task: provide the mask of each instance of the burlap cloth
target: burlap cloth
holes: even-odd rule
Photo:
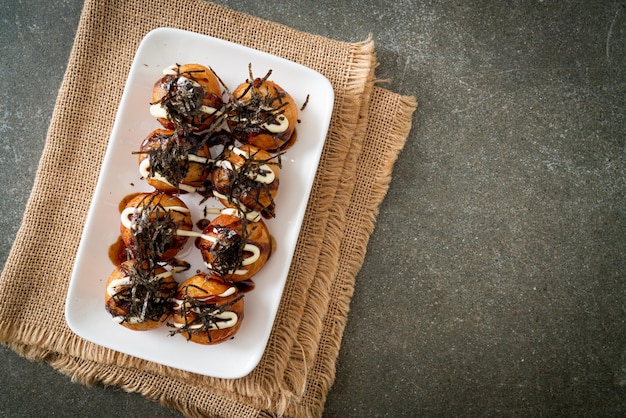
[[[197,0],[164,1],[139,0],[89,0],[85,4],[63,83],[60,89],[40,164],[23,222],[0,279],[0,340],[25,357],[47,363],[84,384],[100,383],[120,386],[179,409],[188,416],[321,416],[327,393],[334,379],[336,361],[358,270],[362,263],[378,207],[387,190],[393,164],[406,139],[416,104],[413,98],[397,95],[375,85],[374,70],[376,63],[372,39],[348,44],[312,35]],[[161,366],[94,345],[79,338],[67,327],[63,314],[67,287],[81,233],[131,62],[141,40],[152,28],[171,27],[189,30],[249,46],[298,62],[322,73],[332,82],[336,97],[334,115],[273,332],[261,362],[247,377],[231,380],[211,378]]]

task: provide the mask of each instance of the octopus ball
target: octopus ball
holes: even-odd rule
[[[232,94],[233,98],[227,120],[228,126],[238,140],[244,143],[250,144],[268,151],[277,151],[288,145],[291,140],[295,139],[296,131],[296,125],[298,121],[298,109],[292,96],[276,83],[265,79],[256,78],[253,82],[248,81],[237,86]]]
[[[186,243],[193,225],[189,210],[185,203],[177,197],[156,191],[151,193],[140,193],[128,201],[120,216],[120,233],[123,241],[137,259],[146,260],[168,261],[174,259]]]
[[[112,317],[114,321],[131,330],[142,331],[153,329],[163,325],[171,315],[173,306],[172,299],[177,290],[178,284],[169,271],[162,267],[158,267],[150,269],[137,260],[129,260],[116,267],[107,280],[104,297],[105,309]]]
[[[278,192],[280,172],[279,159],[268,152],[252,145],[243,145],[239,147],[230,147],[224,151],[222,157],[217,161],[211,176],[214,196],[218,198],[224,206],[235,208],[245,213],[255,212],[267,217],[275,217],[275,198]]]
[[[213,273],[226,281],[237,282],[248,280],[258,273],[268,260],[273,250],[273,242],[267,226],[262,220],[258,222],[250,222],[237,216],[225,212],[213,219],[203,231],[198,244],[203,259],[207,268]]]
[[[215,120],[223,103],[220,82],[211,69],[198,64],[184,64],[168,67],[163,72],[163,77],[156,81],[153,88],[150,112],[166,129],[172,130],[181,128],[186,131],[199,131],[208,128]]]
[[[243,294],[234,286],[228,284],[216,277],[205,274],[198,274],[188,279],[179,285],[175,300],[175,306],[171,326],[175,328],[172,334],[180,334],[188,340],[196,343],[209,345],[219,343],[233,337],[240,329],[244,316],[244,305]]]
[[[138,155],[139,171],[143,178],[157,190],[170,194],[199,192],[204,190],[211,171],[211,155],[209,146],[199,136],[192,134],[184,136],[175,131],[162,129],[156,129],[147,136],[142,143]]]

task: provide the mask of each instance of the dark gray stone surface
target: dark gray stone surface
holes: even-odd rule
[[[376,73],[392,91],[416,97],[420,104],[410,137],[396,165],[389,193],[383,202],[364,266],[359,274],[333,386],[326,405],[327,417],[392,416],[621,416],[626,410],[626,70],[626,9],[623,3],[611,1],[564,2],[551,0],[518,2],[456,1],[339,2],[298,0],[287,2],[222,1],[217,3],[305,31],[352,42],[373,35],[380,63]],[[4,194],[0,202],[0,260],[3,266],[21,220],[42,149],[56,94],[62,79],[82,5],[80,1],[49,2],[28,0],[0,3],[0,67],[0,182]],[[0,347],[1,416],[178,416],[177,412],[122,390],[76,384],[45,365],[30,362]]]

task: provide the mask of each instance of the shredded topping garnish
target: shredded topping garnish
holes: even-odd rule
[[[254,78],[252,74],[251,65],[249,65],[249,74],[250,78],[246,80],[247,86],[239,96],[233,97],[228,106],[228,121],[232,132],[236,139],[243,143],[247,142],[247,136],[250,134],[257,134],[270,131],[273,125],[284,125],[285,120],[284,111],[289,102],[283,100],[286,95],[285,91],[274,88],[266,93],[259,90],[260,86],[267,81],[272,72],[271,70],[262,78]],[[281,144],[276,137],[276,150]],[[277,136],[281,132],[276,132]],[[250,93],[249,97],[246,96]]]
[[[271,217],[275,217],[273,198],[271,192],[271,183],[266,183],[261,181],[257,181],[257,178],[265,177],[272,164],[281,168],[280,154],[266,158],[259,158],[260,149],[247,156],[240,155],[243,161],[236,168],[228,160],[228,164],[220,163],[215,163],[223,169],[223,173],[227,176],[228,183],[220,188],[219,192],[226,195],[228,202],[243,211],[262,211],[265,216]],[[260,200],[262,196],[266,197],[270,199],[270,204],[265,203]],[[242,200],[251,200],[253,204],[242,205]]]
[[[237,270],[244,266],[244,257],[250,234],[258,227],[254,224],[249,231],[247,218],[240,217],[239,227],[235,229],[233,227],[217,225],[212,226],[214,232],[216,236],[212,244],[208,249],[213,258],[209,268],[212,272],[217,274],[222,278],[226,279],[236,274]]]
[[[192,334],[206,332],[209,343],[213,340],[209,331],[228,327],[227,321],[233,323],[232,315],[223,315],[229,312],[233,305],[243,298],[243,294],[239,294],[235,296],[229,296],[225,298],[209,295],[207,291],[195,285],[191,284],[184,287],[184,292],[180,293],[176,296],[177,304],[181,306],[182,316],[185,322],[182,326],[168,325],[177,329],[170,331],[170,335],[185,334],[187,339],[191,339]],[[199,290],[207,295],[207,297],[193,297],[189,295],[190,287]]]
[[[186,133],[192,131],[201,119],[210,116],[203,110],[203,102],[207,93],[203,87],[199,84],[194,76],[194,73],[202,73],[206,70],[200,70],[180,71],[180,66],[177,64],[175,68],[175,74],[166,74],[163,78],[162,87],[167,93],[159,100],[149,104],[162,106],[166,111],[167,117],[176,127]],[[221,99],[215,101],[221,104]],[[217,108],[214,113],[220,113]]]
[[[146,154],[149,159],[148,177],[156,177],[160,176],[166,179],[168,183],[179,189],[189,172],[190,166],[190,159],[198,154],[198,153],[209,140],[211,136],[193,133],[183,137],[179,133],[175,132],[166,134],[159,132],[153,136],[142,150],[133,152],[133,154]],[[207,157],[203,163],[207,171],[213,168],[213,161]],[[198,158],[193,158],[193,162],[200,163]]]
[[[170,313],[173,305],[172,299],[177,289],[177,283],[173,281],[165,281],[155,274],[156,264],[138,262],[132,263],[125,263],[120,267],[124,275],[128,280],[128,284],[119,286],[111,298],[112,304],[107,304],[106,309],[113,317],[121,317],[121,322],[143,322],[151,320],[156,321],[161,320]],[[119,315],[121,310],[123,314]]]

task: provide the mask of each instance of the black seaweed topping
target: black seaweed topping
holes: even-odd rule
[[[300,109],[300,111],[303,111],[306,107],[308,104],[310,97],[310,96],[308,93],[303,104]]]
[[[257,154],[261,151],[255,151],[247,157],[242,156],[243,164],[233,170],[222,164],[223,171],[228,178],[228,184],[224,191],[229,203],[239,207],[238,202],[241,202],[242,197],[252,198],[255,205],[263,211],[266,216],[271,217],[275,217],[274,208],[274,203],[270,189],[270,184],[258,182],[253,178],[267,174],[266,170],[263,166],[270,166],[275,165],[281,168],[281,158],[282,153],[266,158],[259,158]],[[262,203],[259,200],[264,190],[271,201],[269,206]],[[248,209],[256,210],[254,207]]]
[[[195,80],[191,71],[180,73],[178,64],[175,75],[166,75],[163,79],[162,87],[167,92],[165,96],[158,101],[150,104],[160,104],[166,109],[169,119],[174,123],[180,126],[187,125],[192,117],[201,113],[200,109],[205,95],[204,89]],[[203,72],[200,69],[196,72]]]
[[[121,266],[122,271],[130,280],[130,284],[126,286],[120,286],[120,290],[112,296],[113,303],[106,306],[107,311],[113,316],[120,316],[119,310],[121,308],[123,321],[128,321],[132,318],[137,318],[141,322],[152,320],[159,321],[171,313],[173,306],[172,298],[177,290],[177,283],[173,281],[165,281],[155,275],[155,267],[139,261],[135,263],[128,263]]]
[[[161,104],[166,110],[168,120],[172,122],[177,130],[187,133],[193,131],[197,123],[203,118],[207,116],[201,109],[204,100],[207,93],[203,87],[199,84],[194,76],[194,73],[201,73],[205,70],[193,70],[180,72],[180,65],[176,64],[176,74],[169,74],[163,77],[161,86],[167,93],[159,100],[150,104]]]
[[[130,231],[132,236],[131,249],[137,260],[153,265],[160,261],[164,253],[171,248],[176,237],[176,232],[184,223],[184,221],[176,222],[172,215],[174,211],[166,210],[158,200],[160,195],[156,193],[147,195],[141,201],[137,207],[141,209],[135,211],[132,216],[131,226]]]
[[[220,324],[229,320],[220,318],[219,315],[230,310],[234,304],[243,298],[243,294],[238,295],[225,301],[219,297],[211,298],[207,291],[196,285],[189,285],[184,288],[184,292],[176,296],[181,301],[184,308],[182,315],[185,319],[185,324],[181,327],[170,331],[171,336],[182,333],[186,334],[186,338],[190,340],[193,334],[206,332],[208,342],[212,342],[210,331],[212,326],[219,327]],[[192,297],[188,294],[190,286],[207,294],[207,300],[202,300],[206,298]],[[186,314],[190,311],[194,312],[191,316]],[[192,328],[197,325],[201,325],[201,328]],[[175,326],[168,323],[168,326],[173,327]]]
[[[278,117],[284,113],[284,108],[290,102],[284,102],[283,99],[286,95],[284,91],[276,89],[268,94],[261,93],[258,89],[271,75],[272,69],[262,78],[254,78],[249,64],[249,72],[250,78],[246,80],[247,86],[241,94],[237,97],[233,97],[229,104],[228,115],[228,119],[231,130],[236,139],[243,143],[247,142],[247,138],[248,134],[252,134],[269,133],[262,125],[269,124],[278,124]],[[249,92],[251,97],[243,99]],[[277,139],[276,149],[280,144]]]
[[[242,267],[245,251],[245,246],[248,242],[248,238],[250,234],[257,226],[253,227],[249,234],[248,229],[248,220],[244,217],[240,217],[240,223],[241,227],[237,230],[227,226],[216,225],[212,227],[217,236],[215,241],[209,249],[214,258],[211,264],[210,270],[226,280],[233,275],[236,270]]]
[[[166,135],[162,133],[159,133],[150,140],[158,142],[158,146],[133,153],[136,154],[147,154],[150,159],[150,164],[149,177],[154,177],[156,173],[164,177],[168,182],[176,187],[181,183],[186,176],[189,170],[189,166],[188,155],[194,151],[189,141],[184,141],[179,138],[178,134],[174,133],[170,135]]]
[[[164,177],[169,183],[178,188],[188,174],[190,165],[188,157],[191,154],[195,156],[206,142],[211,147],[210,138],[209,134],[192,133],[186,136],[182,136],[175,131],[170,134],[166,134],[159,132],[149,140],[157,142],[157,146],[152,147],[148,145],[147,149],[133,152],[133,154],[146,154],[150,159],[150,167],[148,177],[154,177],[156,173]],[[213,162],[208,158],[206,165],[206,170],[211,170]]]

